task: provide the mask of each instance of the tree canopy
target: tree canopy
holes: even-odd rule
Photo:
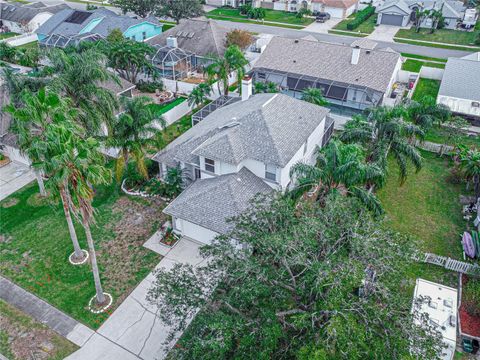
[[[176,359],[372,359],[414,359],[410,352],[413,347],[421,359],[435,359],[440,345],[438,335],[417,312],[411,313],[411,296],[404,296],[409,285],[405,281],[415,250],[412,240],[384,229],[352,198],[330,196],[323,207],[317,205],[298,208],[286,197],[258,197],[246,212],[234,220],[235,228],[230,234],[218,237],[200,250],[207,264],[194,268],[190,265],[176,264],[170,271],[159,270],[149,295],[150,301],[158,306],[158,315],[176,331],[184,330],[193,315],[198,314],[170,354]],[[425,325],[424,329],[413,324],[415,318]]]
[[[187,19],[200,16],[204,13],[202,5],[199,0],[156,0],[156,6],[155,11],[157,16],[165,16],[171,18],[175,20],[178,25],[181,19]]]
[[[146,18],[148,16],[153,12],[155,8],[156,0],[111,0],[111,4],[120,8],[124,14],[128,12],[132,12],[142,18]]]

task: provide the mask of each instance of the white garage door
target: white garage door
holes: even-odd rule
[[[175,227],[176,229],[181,231],[183,235],[201,243],[210,244],[213,239],[219,234],[215,232],[195,224],[182,219],[175,219],[176,222]]]
[[[332,18],[343,18],[343,9],[339,8],[327,7],[325,7],[325,12],[329,13]]]

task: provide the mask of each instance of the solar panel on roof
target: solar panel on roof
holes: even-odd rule
[[[80,24],[82,23],[91,16],[91,13],[82,11],[74,11],[64,22],[76,24]]]

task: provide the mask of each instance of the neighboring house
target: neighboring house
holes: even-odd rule
[[[358,8],[358,0],[281,0],[277,1],[273,0],[255,0],[255,6],[270,9],[285,11],[295,12],[303,8],[311,10],[314,14],[318,12],[326,12],[330,14],[332,18],[345,18],[352,14]]]
[[[472,118],[480,123],[480,51],[466,56],[462,58],[449,58],[446,64],[437,99],[437,103],[446,105],[450,108],[452,112],[464,115]]]
[[[456,29],[458,24],[460,24],[464,17],[465,11],[465,6],[461,1],[449,0],[426,0],[422,1],[414,0],[391,0],[386,2],[375,10],[378,13],[377,24],[393,25],[398,26],[407,26],[410,22],[414,23],[417,15],[416,14],[417,11],[434,10],[441,10],[444,21],[444,28],[451,29]],[[432,19],[428,17],[425,17],[420,24],[420,27],[427,28],[432,28]]]
[[[203,66],[208,65],[212,57],[219,56],[223,56],[226,48],[226,35],[230,30],[221,26],[213,20],[201,19],[187,19],[181,21],[178,25],[146,41],[158,50],[152,59],[153,64],[157,67],[162,77],[174,79],[184,77],[191,71],[202,71]]]
[[[169,167],[181,166],[193,183],[163,211],[172,216],[174,229],[182,235],[207,243],[218,233],[222,233],[226,226],[225,219],[245,208],[254,194],[272,189],[283,191],[291,185],[290,169],[297,162],[313,163],[315,159],[315,150],[325,144],[331,135],[334,123],[328,116],[330,110],[281,94],[258,94],[251,97],[251,78],[242,82],[242,100],[216,110],[153,157],[160,165],[160,176],[165,177]]]
[[[388,48],[384,49],[377,49],[377,43],[366,39],[357,40],[350,46],[346,45],[290,38],[274,37],[270,42],[254,66],[252,73],[255,82],[272,82],[277,84],[282,92],[297,98],[301,98],[303,89],[314,87],[321,89],[325,98],[341,112],[363,110],[369,107],[381,105],[385,97],[390,96],[394,84],[397,80],[398,73],[401,68],[401,58],[399,54]]]
[[[247,1],[245,0],[207,0],[205,1],[206,5],[207,5],[219,7],[226,6],[230,6],[235,8],[246,4]]]
[[[52,5],[45,5],[42,1],[29,4],[11,3],[0,3],[0,27],[5,31],[20,33],[29,33],[35,31],[55,14],[66,9],[71,9],[68,5],[64,4]]]
[[[96,40],[107,37],[112,30],[119,29],[125,37],[137,41],[145,41],[161,33],[162,31],[162,24],[157,21],[154,17],[149,17],[145,19],[138,19],[127,16],[121,16],[110,10],[104,8],[100,8],[92,11],[83,11],[70,9],[61,11],[53,16],[38,29],[37,33],[40,45],[51,47],[59,47],[63,48],[69,45],[75,45],[81,41]]]

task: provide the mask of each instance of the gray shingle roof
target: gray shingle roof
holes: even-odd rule
[[[324,121],[329,111],[328,109],[299,100],[283,94],[258,94],[245,101],[240,101],[216,110],[153,157],[156,161],[166,163],[174,163],[180,161],[187,163],[194,163],[198,155],[232,164],[237,165],[246,159],[253,159],[268,164],[284,167],[306,141],[311,133]]]
[[[446,65],[438,95],[448,96],[476,101],[480,101],[480,53],[479,51],[477,61],[473,56],[468,56],[465,58],[449,58]]]
[[[165,46],[167,37],[177,37],[178,47],[182,49],[204,57],[213,54],[221,56],[225,53],[225,43],[226,35],[229,30],[219,25],[215,22],[211,20],[193,19],[188,19],[180,21],[180,24],[158,35],[147,41],[150,45],[158,45]],[[187,36],[178,36],[179,33],[186,34],[195,34],[191,38]]]
[[[371,50],[361,49],[359,60],[357,64],[351,64],[352,48],[346,45],[304,40],[297,40],[279,37],[274,37],[267,46],[265,50],[256,63],[254,67],[281,71],[302,75],[307,75],[318,78],[366,87],[377,91],[386,92],[400,57],[398,53],[375,49]]]
[[[388,10],[390,7],[395,6],[402,10],[408,16],[412,11],[411,9],[416,6],[422,9],[442,9],[442,15],[447,18],[462,18],[465,7],[461,1],[455,0],[445,1],[447,0],[424,0],[420,1],[416,0],[391,0],[385,2],[382,6],[378,7],[376,11],[381,12]]]
[[[377,12],[382,12],[387,10],[391,8],[392,7],[396,7],[407,15],[411,13],[411,11],[407,3],[403,0],[389,0],[391,1],[387,1],[381,6],[376,9]]]
[[[150,22],[161,27],[161,24],[155,19],[150,17],[146,19],[137,19],[127,16],[121,16],[110,10],[104,8],[100,8],[89,12],[92,14],[80,24],[68,23],[64,21],[76,10],[71,9],[62,11],[53,16],[37,30],[38,34],[48,35],[55,34],[68,35],[68,36],[77,34],[87,25],[93,20],[101,18],[102,19],[91,32],[106,37],[112,30],[117,28],[124,32],[131,26],[144,22]]]
[[[238,173],[223,175],[207,179],[200,179],[196,181],[186,189],[171,203],[162,211],[166,214],[180,218],[211,230],[218,233],[226,233],[233,228],[233,224],[225,222],[226,220],[239,215],[249,207],[251,201],[256,194],[261,193],[268,193],[274,190],[246,168],[242,168]]]
[[[61,4],[49,6],[41,3],[35,3],[35,6],[28,5],[20,5],[9,3],[0,3],[0,19],[14,22],[18,23],[23,22],[30,22],[37,14],[44,13],[48,13],[55,14],[65,9],[71,9],[67,4]]]

